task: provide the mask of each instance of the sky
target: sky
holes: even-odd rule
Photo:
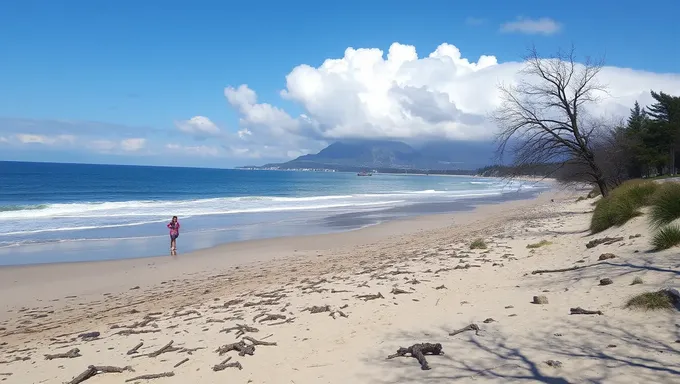
[[[399,140],[490,140],[497,130],[488,116],[500,103],[498,86],[520,82],[523,54],[533,45],[545,56],[573,46],[580,61],[589,56],[606,60],[599,78],[610,90],[593,111],[608,118],[625,116],[635,100],[650,104],[650,89],[680,95],[680,50],[675,49],[680,30],[676,17],[680,12],[680,2],[667,0],[641,2],[625,1],[479,1],[475,2],[382,0],[329,2],[309,1],[159,1],[24,0],[0,2],[0,160],[228,167],[289,160],[303,154],[316,152],[332,142],[349,138],[387,138]]]

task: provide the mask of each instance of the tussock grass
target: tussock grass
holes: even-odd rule
[[[628,300],[625,307],[630,309],[649,310],[671,309],[675,308],[674,297],[668,290],[661,290],[654,292],[648,292],[635,296]]]
[[[680,226],[676,224],[672,224],[659,228],[653,236],[651,240],[651,244],[656,252],[657,251],[668,249],[678,245],[680,245]]]
[[[478,249],[487,249],[487,245],[485,241],[483,239],[479,238],[477,239],[476,239],[471,243],[470,248],[471,250]]]
[[[545,240],[541,240],[540,242],[526,245],[528,246],[525,247],[529,249],[534,249],[539,248],[545,246],[547,246],[552,244],[552,242]]]
[[[592,233],[596,233],[601,232],[613,226],[621,226],[631,219],[640,215],[639,208],[650,204],[651,198],[660,186],[656,182],[641,180],[629,180],[615,189],[605,198],[600,199],[596,206],[591,219],[591,224],[590,228]]]
[[[631,285],[635,285],[642,284],[644,283],[643,279],[640,277],[638,276],[634,278],[631,284]]]
[[[651,201],[650,218],[649,217],[650,223],[653,227],[658,228],[664,225],[667,225],[680,218],[680,183],[669,182],[660,185],[652,197]]]

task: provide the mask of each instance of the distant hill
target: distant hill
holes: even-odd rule
[[[416,148],[400,141],[382,140],[344,140],[332,144],[316,154],[305,155],[284,163],[274,164],[267,164],[259,168],[297,169],[301,168],[330,169],[341,171],[351,171],[367,169],[428,170],[438,171],[455,170],[475,170],[491,163],[495,148],[493,143],[487,142],[442,141],[426,143]]]

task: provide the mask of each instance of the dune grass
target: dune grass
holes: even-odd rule
[[[477,239],[476,239],[471,243],[470,248],[471,250],[478,249],[487,249],[487,245],[485,241],[483,239],[479,238]]]
[[[632,285],[634,285],[643,284],[644,282],[642,278],[638,276],[636,276],[633,280],[631,284]]]
[[[591,224],[590,228],[592,233],[596,233],[601,232],[613,226],[621,226],[631,219],[640,215],[639,208],[650,204],[652,197],[659,188],[658,184],[652,181],[640,180],[629,180],[615,189],[605,198],[600,199],[596,206],[591,220]]]
[[[526,248],[531,249],[536,249],[545,246],[551,245],[552,243],[552,242],[545,240],[541,240],[540,242],[526,245]]]
[[[660,185],[652,197],[650,205],[651,205],[649,222],[653,227],[658,228],[664,225],[667,225],[680,218],[680,183],[675,183],[670,182]]]
[[[628,300],[625,307],[631,309],[649,310],[672,309],[675,307],[673,295],[666,290],[661,290],[654,292],[648,292],[635,296]]]
[[[680,226],[676,224],[672,224],[659,228],[653,236],[651,240],[651,244],[655,251],[659,251],[671,248],[680,245]]]

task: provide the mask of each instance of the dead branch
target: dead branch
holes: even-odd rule
[[[449,289],[444,285],[443,284],[434,288],[437,290],[446,289]]]
[[[281,320],[285,320],[287,316],[280,314],[261,314],[262,318],[258,321],[260,324],[267,321]],[[257,317],[255,318],[260,317],[261,316],[255,316]],[[255,323],[255,319],[253,320]]]
[[[228,352],[233,351],[238,351],[240,356],[245,356],[246,354],[253,355],[255,350],[255,344],[248,345],[242,340],[235,343],[227,344],[218,348],[216,351],[221,356]]]
[[[573,271],[582,269],[599,265],[602,263],[595,263],[593,264],[585,265],[566,268],[557,269],[549,270],[536,270],[531,272],[531,274],[555,273]]]
[[[138,353],[138,349],[142,347],[144,344],[145,343],[141,342],[134,347],[128,351],[126,352],[128,353],[125,354],[130,355]]]
[[[65,358],[74,358],[81,357],[80,350],[77,348],[73,348],[65,353],[49,354],[45,354],[45,360],[49,360]]]
[[[268,300],[262,300],[258,302],[247,302],[242,306],[245,307],[249,307],[265,305],[276,305],[280,304],[280,300],[278,299],[272,299]]]
[[[429,370],[430,368],[426,359],[424,355],[443,355],[442,346],[440,343],[435,344],[429,343],[423,343],[419,344],[415,344],[410,347],[406,348],[400,347],[395,354],[389,355],[386,359],[392,359],[396,357],[408,357],[407,354],[410,354],[410,357],[416,358],[420,364],[422,370]]]
[[[245,325],[246,324],[237,324],[236,326],[228,328],[223,329],[219,332],[231,333],[231,331],[237,331],[236,334],[236,338],[238,338],[249,332],[254,333],[259,332],[259,329]]]
[[[571,308],[570,310],[570,314],[575,315],[603,315],[603,312],[598,310],[595,311],[589,310],[584,309],[580,307],[576,307],[578,308]]]
[[[100,332],[95,331],[93,332],[83,333],[77,336],[79,337],[84,341],[91,341],[96,339],[101,335]]]
[[[357,295],[356,297],[365,301],[373,300],[378,299],[384,299],[384,297],[379,291],[377,294]]]
[[[586,244],[586,248],[590,249],[595,247],[601,244],[608,245],[610,245],[624,240],[624,238],[622,237],[607,237],[603,238],[593,239]]]
[[[469,325],[460,329],[456,330],[453,331],[449,333],[449,336],[454,336],[461,333],[468,331],[475,331],[475,335],[479,335],[480,329],[476,324],[469,324]]]
[[[132,378],[125,380],[125,382],[131,382],[139,380],[150,380],[158,378],[171,377],[175,376],[174,372],[163,372],[165,373],[143,375]]]
[[[172,344],[175,342],[172,340],[159,349],[153,352],[148,354],[149,357],[153,357],[154,358],[164,353],[168,352],[172,350]]]
[[[243,340],[251,341],[252,345],[269,346],[277,346],[277,343],[275,342],[267,342],[255,339],[249,336],[245,336],[244,335]]]
[[[186,358],[182,360],[173,366],[173,368],[177,368],[191,359],[188,358]]]
[[[231,360],[231,357],[230,357],[219,364],[218,364],[212,367],[213,371],[215,371],[215,372],[224,370],[227,368],[233,367],[237,368],[241,371],[243,369],[242,365],[238,362],[231,363],[227,363]]]
[[[118,332],[113,335],[118,335],[125,336],[141,334],[154,333],[160,332],[160,330],[158,329],[137,330],[130,329],[126,329]]]
[[[96,366],[90,365],[85,371],[71,380],[68,384],[79,384],[100,373],[121,373],[126,371],[133,372],[135,371],[129,366],[123,368],[110,366]]]
[[[410,292],[394,287],[390,293],[394,295],[401,294],[410,294],[413,292]]]
[[[272,323],[267,324],[270,326],[280,325],[288,323],[293,323],[295,319],[295,317],[291,317],[283,321]]]
[[[174,318],[176,317],[180,317],[187,316],[193,314],[198,315],[200,318],[201,314],[196,310],[188,310],[184,312],[181,312],[177,311],[170,317]]]

